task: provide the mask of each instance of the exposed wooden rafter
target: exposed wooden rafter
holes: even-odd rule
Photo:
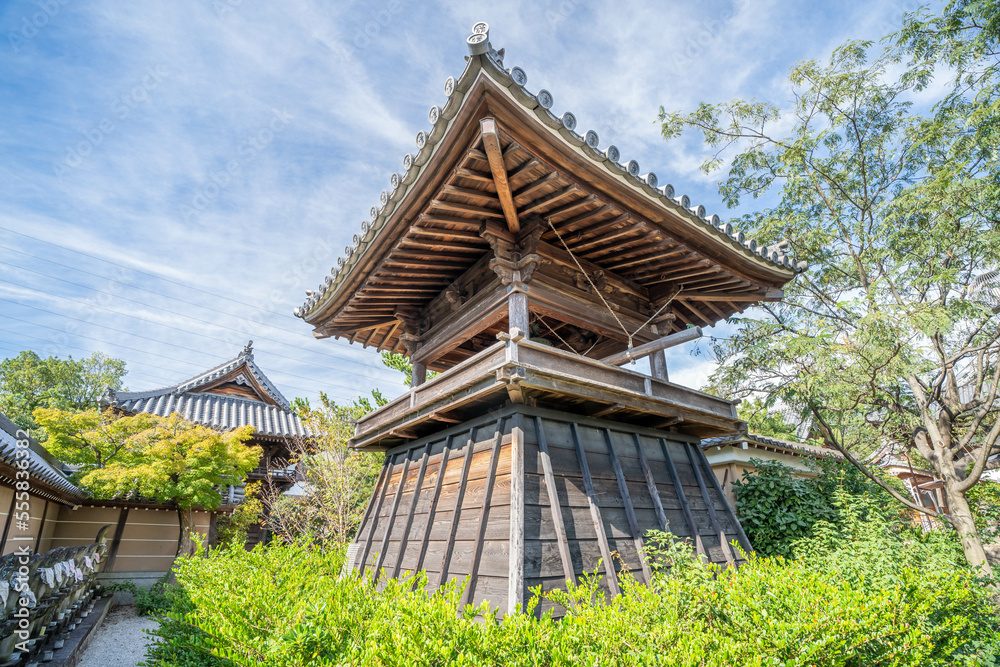
[[[514,203],[506,168],[504,164],[499,135],[495,119],[491,118],[485,118],[480,121],[483,143],[497,192],[508,228],[513,233],[520,232],[520,226],[517,209]]]

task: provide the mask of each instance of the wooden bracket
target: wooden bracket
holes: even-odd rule
[[[480,122],[484,148],[493,177],[501,207],[509,230],[514,234],[521,230],[516,207],[514,203],[501,148],[497,124],[495,118],[483,118]]]

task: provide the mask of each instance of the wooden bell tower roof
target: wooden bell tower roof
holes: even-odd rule
[[[339,336],[381,350],[408,353],[406,335],[421,334],[427,367],[441,371],[468,359],[508,328],[503,308],[489,309],[490,292],[475,269],[496,257],[496,244],[513,243],[533,232],[532,251],[548,269],[547,282],[566,285],[569,296],[536,297],[548,331],[541,331],[557,347],[578,353],[596,343],[595,355],[622,351],[628,342],[621,329],[634,330],[670,298],[670,314],[653,323],[642,342],[693,326],[709,326],[757,302],[779,300],[782,286],[800,269],[785,252],[786,244],[760,245],[692,203],[630,160],[625,165],[616,146],[602,147],[595,131],[579,134],[573,113],[553,114],[553,96],[546,90],[529,93],[524,70],[504,67],[503,53],[490,46],[486,24],[477,24],[469,41],[470,54],[462,76],[446,81],[444,106],[429,109],[430,130],[416,135],[417,153],[404,156],[404,172],[392,176],[390,185],[337,265],[295,314],[313,326],[315,337]],[[449,341],[436,340],[434,334],[463,332],[443,325],[450,309],[480,305],[486,327]],[[596,288],[618,310],[616,319],[594,293]],[[578,347],[568,339],[587,337]]]

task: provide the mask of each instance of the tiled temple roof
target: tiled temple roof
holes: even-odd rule
[[[280,438],[309,437],[310,431],[290,408],[290,404],[253,361],[252,351],[249,344],[239,356],[173,386],[139,392],[120,392],[107,388],[101,403],[133,414],[141,412],[162,416],[178,413],[187,420],[215,428],[228,430],[247,425],[253,426],[259,436]],[[260,400],[199,390],[243,368],[242,372],[234,377],[238,384],[251,384],[243,374],[249,373],[257,387],[277,405]]]
[[[553,96],[545,88],[532,93],[527,90],[527,74],[519,67],[505,69],[503,65],[504,50],[496,51],[489,42],[486,23],[477,23],[467,41],[470,53],[465,69],[458,79],[448,77],[443,91],[448,98],[443,107],[433,106],[429,111],[430,131],[419,131],[416,137],[417,153],[403,156],[403,173],[394,173],[390,179],[390,188],[381,192],[379,203],[371,208],[370,219],[363,222],[360,231],[316,290],[307,290],[307,300],[294,311],[297,317],[307,318],[328,294],[336,291],[351,268],[384,227],[390,216],[411,190],[463,102],[478,76],[485,75],[508,89],[515,100],[561,136],[566,143],[579,150],[630,186],[658,202],[663,207],[678,214],[694,228],[724,241],[732,249],[775,268],[800,272],[807,267],[805,262],[794,263],[786,252],[788,246],[782,243],[772,246],[757,243],[715,215],[708,215],[704,206],[692,204],[687,195],[677,194],[671,184],[660,185],[658,177],[652,172],[644,174],[635,159],[623,163],[619,149],[613,144],[601,149],[598,134],[592,130],[577,134],[577,118],[569,110],[558,116],[552,112]]]
[[[18,459],[16,455],[18,441],[24,438],[28,439],[28,468],[29,480],[39,480],[54,489],[73,498],[82,499],[87,495],[71,482],[59,468],[59,462],[38,443],[23,432],[20,428],[4,415],[0,414],[0,461],[11,466],[17,466]],[[23,435],[18,437],[19,431]]]

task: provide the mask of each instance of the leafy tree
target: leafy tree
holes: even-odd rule
[[[412,385],[412,361],[403,354],[384,351],[382,353],[382,362],[387,367],[401,372],[405,378],[405,383],[408,387]],[[428,381],[438,374],[432,371],[428,371],[427,376]]]
[[[750,399],[742,402],[738,407],[739,418],[747,423],[747,429],[749,433],[775,438],[793,441],[797,439],[795,426],[788,424],[783,415],[779,413],[771,411],[765,402],[757,399]]]
[[[739,100],[721,104],[703,104],[692,114],[661,112],[663,134],[668,140],[687,128],[698,129],[716,153],[702,165],[709,172],[721,167],[734,147],[720,191],[728,205],[767,194],[774,204],[742,219],[755,235],[768,240],[788,239],[795,256],[810,267],[787,286],[784,302],[763,305],[763,317],[738,320],[738,333],[715,349],[723,364],[712,381],[737,395],[761,393],[810,415],[825,440],[876,481],[880,481],[857,457],[889,440],[917,449],[943,481],[950,513],[943,517],[958,530],[968,562],[991,572],[965,495],[976,485],[1000,435],[997,396],[1000,379],[1000,320],[977,290],[977,277],[1000,266],[1000,193],[996,155],[1000,140],[996,102],[998,85],[996,2],[952,2],[939,17],[909,16],[894,48],[878,51],[868,42],[851,42],[837,49],[827,63],[803,61],[790,73],[795,105],[785,111],[767,102]],[[915,113],[912,99],[934,72],[950,67],[956,76],[954,88],[926,118]],[[935,514],[886,485],[897,501],[916,511]]]
[[[347,543],[353,538],[378,476],[384,457],[379,453],[351,450],[347,443],[354,434],[353,421],[372,411],[374,406],[386,405],[386,400],[376,389],[370,398],[361,397],[346,405],[337,404],[324,393],[320,393],[320,406],[314,409],[305,399],[295,399],[293,406],[314,435],[310,439],[294,442],[290,447],[292,459],[303,473],[301,497],[289,496],[273,485],[265,495],[265,513],[268,526],[277,535],[285,540],[293,540],[303,535],[308,535],[324,543]]]
[[[84,359],[79,360],[50,357],[43,359],[31,351],[22,351],[16,356],[0,361],[0,410],[19,426],[29,431],[39,428],[32,415],[34,409],[43,408],[82,411],[98,407],[100,396],[106,385],[116,389],[122,389],[122,381],[126,373],[125,362],[97,352]]]
[[[176,505],[180,529],[177,553],[184,556],[194,553],[195,545],[191,538],[194,508],[215,509],[222,502],[219,485],[240,481],[259,464],[261,448],[244,445],[253,433],[253,427],[247,426],[223,433],[185,420],[178,414],[162,417],[141,413],[134,416],[123,416],[95,409],[78,413],[40,407],[33,416],[50,433],[46,448],[63,461],[80,466],[77,483],[98,499],[143,498]]]

